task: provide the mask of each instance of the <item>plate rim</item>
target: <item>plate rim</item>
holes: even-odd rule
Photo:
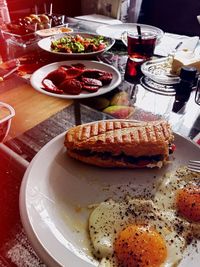
[[[57,52],[49,50],[51,49],[46,49],[40,44],[51,39],[54,37],[58,39],[63,36],[68,35],[73,35],[71,34],[78,35],[76,34],[84,35],[99,36],[99,34],[92,33],[86,32],[73,32],[75,31],[67,33],[62,33],[46,37],[42,39],[37,42],[38,46],[43,50],[50,53],[62,56],[69,57],[80,57],[84,58],[89,57],[96,56],[107,51],[114,45],[116,39],[105,36],[104,37],[108,39],[110,43],[107,47],[101,50],[87,53],[70,53],[72,54],[61,52]]]
[[[51,251],[42,244],[42,240],[40,239],[35,231],[34,227],[33,227],[29,217],[27,205],[26,200],[26,195],[27,185],[30,172],[31,174],[32,167],[37,160],[44,151],[48,149],[48,147],[52,145],[54,143],[64,138],[65,135],[68,130],[64,132],[55,137],[45,145],[39,151],[34,157],[26,170],[21,184],[20,191],[19,200],[20,216],[23,226],[28,237],[34,249],[40,257],[48,266],[57,267],[64,266],[58,261],[60,260],[55,258],[51,255]],[[200,152],[200,146],[188,137],[186,137],[176,132],[174,132],[175,138],[177,136],[183,140],[185,140],[193,145],[195,145],[199,150]],[[78,258],[80,261],[81,266],[84,267],[95,266],[91,263],[87,262],[80,258]],[[110,119],[107,121],[125,121],[122,119]],[[88,125],[93,123],[95,122],[88,122],[90,123],[86,123],[83,125]],[[72,253],[73,257],[77,258],[75,254]],[[125,120],[128,121],[134,121],[132,120]],[[66,251],[70,252],[68,251],[66,247]]]
[[[57,29],[59,30],[61,28],[68,28],[69,30],[69,31],[65,33],[72,33],[74,32],[73,28],[69,27],[60,26],[56,26],[51,28],[45,29],[37,30],[35,33],[42,38],[45,38],[55,35],[57,35],[65,32],[52,33],[48,35],[45,35],[41,34],[42,32],[47,31],[53,29]]]
[[[19,202],[19,209],[21,221],[25,231],[31,243],[31,244],[36,252],[45,264],[50,267],[60,267],[65,266],[60,263],[58,259],[56,259],[52,256],[51,255],[51,251],[42,244],[42,240],[38,237],[38,235],[33,227],[29,217],[27,205],[26,200],[26,189],[28,181],[28,178],[34,164],[40,156],[40,154],[44,152],[49,146],[60,139],[64,138],[66,131],[62,133],[55,137],[50,141],[43,147],[41,149],[34,157],[31,161],[26,170],[20,187]],[[78,258],[82,267],[94,267],[94,265],[88,262],[87,262],[80,258]],[[72,254],[73,257],[77,258],[75,254],[71,252],[66,248],[67,252]]]
[[[89,60],[85,59],[86,60],[81,60],[75,59],[77,60],[67,60],[54,62],[43,66],[38,69],[31,75],[30,79],[30,83],[33,88],[37,91],[44,94],[49,96],[56,97],[64,99],[79,99],[90,98],[102,95],[107,93],[113,90],[118,86],[119,86],[122,81],[122,78],[120,73],[118,69],[117,69],[113,66],[103,62],[93,60]],[[39,85],[35,85],[35,77],[42,69],[56,65],[59,66],[65,64],[72,64],[72,62],[75,63],[93,63],[98,65],[105,66],[113,71],[116,75],[116,80],[115,82],[111,87],[109,83],[106,87],[107,89],[105,93],[102,89],[102,91],[99,91],[103,88],[100,88],[97,92],[91,93],[81,94],[77,95],[61,94],[55,94],[41,89]]]
[[[112,27],[116,28],[121,26],[121,27],[125,26],[123,27],[127,26],[130,27],[128,26],[133,26],[140,25],[142,27],[146,27],[146,26],[157,29],[159,30],[161,34],[160,38],[163,37],[164,33],[165,32],[161,29],[155,26],[146,24],[138,23],[121,23],[123,24],[119,23],[121,24],[107,25],[102,25],[97,28],[96,31],[97,34],[102,35],[102,32],[101,34],[97,31],[100,29],[105,29],[111,27]],[[120,40],[125,44],[123,41],[122,36],[119,37],[121,38],[115,38],[116,40]],[[125,28],[124,31],[126,31]]]
[[[145,62],[141,65],[141,70],[145,76],[149,77],[149,78],[155,82],[164,84],[165,85],[174,85],[180,82],[180,79],[178,75],[174,75],[173,77],[165,77],[159,78],[159,75],[149,73],[147,69],[146,68],[150,66],[148,65],[153,65],[165,63],[166,61],[166,63],[171,59],[168,56],[160,58],[152,59],[151,59]]]

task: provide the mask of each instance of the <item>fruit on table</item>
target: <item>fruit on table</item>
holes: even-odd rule
[[[115,105],[128,106],[130,105],[129,96],[129,94],[127,92],[123,91],[116,93],[112,98],[110,104],[111,105]]]
[[[133,108],[135,107],[123,106],[118,105],[120,106],[114,105],[116,106],[110,106],[104,109],[103,112],[104,112],[113,116],[120,119],[124,119],[128,118],[132,115],[133,115],[135,109]]]
[[[95,99],[94,102],[94,107],[99,110],[102,110],[109,106],[110,102],[106,97],[99,97]]]

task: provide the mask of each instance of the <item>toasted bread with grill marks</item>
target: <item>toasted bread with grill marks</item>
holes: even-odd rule
[[[162,154],[166,152],[168,155],[168,144],[173,141],[173,136],[170,125],[165,121],[141,122],[135,122],[119,120],[119,121],[114,120],[112,121],[102,121],[96,122],[89,124],[82,125],[71,128],[66,134],[65,142],[65,146],[70,150],[78,150],[89,149],[93,151],[99,152],[103,152],[107,151],[111,152],[116,155],[124,152],[125,154],[135,156],[135,157],[148,154],[153,155],[162,153]]]

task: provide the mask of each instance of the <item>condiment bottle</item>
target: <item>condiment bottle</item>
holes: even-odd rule
[[[196,80],[197,69],[193,67],[182,67],[180,73],[180,81],[179,83],[176,87],[176,92],[174,105],[172,110],[175,112],[177,112],[184,107],[189,99],[191,92]]]

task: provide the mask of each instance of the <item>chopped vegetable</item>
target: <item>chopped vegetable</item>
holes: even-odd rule
[[[81,35],[77,34],[76,36],[72,35],[68,35],[51,42],[51,47],[52,51],[56,52],[75,53],[85,53],[99,51],[105,49],[108,44],[105,37],[101,36],[89,37],[82,37]]]

